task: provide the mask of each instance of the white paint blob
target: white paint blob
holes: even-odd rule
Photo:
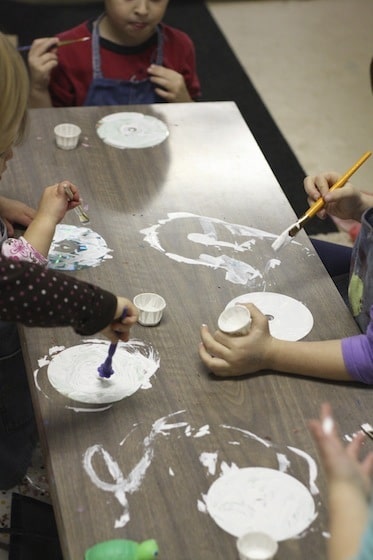
[[[112,250],[108,248],[104,239],[97,233],[86,227],[77,227],[72,225],[58,224],[54,236],[48,255],[48,268],[59,270],[78,270],[86,268],[99,266],[105,259],[110,259],[113,257],[109,254]]]
[[[150,388],[150,378],[159,367],[159,357],[152,347],[138,340],[132,340],[128,343],[118,342],[117,350],[113,357],[112,365],[115,373],[109,379],[101,378],[97,370],[107,357],[109,342],[102,340],[91,340],[79,345],[64,349],[51,357],[47,372],[48,378],[52,386],[60,393],[72,400],[85,403],[98,404],[115,402],[131,395],[141,388]]]
[[[163,142],[169,136],[169,131],[165,123],[155,117],[134,112],[120,112],[108,115],[100,120],[97,124],[97,133],[104,143],[117,148],[145,148],[154,146]]]
[[[283,294],[268,292],[252,292],[238,296],[229,302],[226,308],[232,307],[238,303],[252,303],[256,305],[260,311],[268,317],[269,321],[269,327],[271,335],[281,340],[296,341],[306,336],[311,330],[313,326],[313,316],[307,307],[302,303],[295,299]]]
[[[297,536],[309,526],[316,517],[314,500],[306,487],[292,476],[273,469],[254,467],[240,469],[217,479],[210,487],[206,497],[207,510],[218,526],[235,537],[239,537],[248,532],[253,531],[269,533],[277,542]]]

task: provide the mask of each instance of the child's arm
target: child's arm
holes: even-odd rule
[[[309,421],[310,430],[319,452],[328,480],[328,493],[330,528],[331,535],[328,547],[328,560],[346,560],[354,557],[358,552],[363,534],[368,521],[369,507],[369,499],[371,491],[371,476],[373,468],[373,452],[369,453],[362,462],[358,459],[364,438],[363,432],[358,433],[351,443],[344,447],[337,433],[330,405],[326,403],[321,408],[320,419]]]
[[[58,37],[37,39],[33,42],[28,55],[28,62],[30,78],[30,84],[29,107],[36,108],[51,107],[52,103],[48,88],[49,84],[50,76],[52,69],[57,66],[58,62],[57,51],[55,47],[58,42]]]
[[[200,357],[206,366],[214,373],[219,376],[239,376],[253,373],[263,370],[270,370],[313,377],[346,381],[354,381],[346,368],[343,357],[341,340],[336,340],[312,342],[299,341],[295,342],[279,340],[270,335],[267,318],[252,304],[246,304],[252,316],[252,322],[249,333],[244,336],[233,337],[218,331],[211,335],[206,325],[202,325],[201,332],[202,343],[199,348]]]
[[[184,77],[179,73],[171,69],[153,64],[148,69],[148,73],[150,77],[150,81],[156,85],[155,92],[163,99],[168,102],[180,103],[193,101],[191,98],[185,83]]]
[[[80,203],[79,193],[77,187],[68,181],[65,181],[46,188],[41,198],[35,217],[22,237],[37,251],[45,257],[47,257],[54,234],[56,225],[62,220],[68,210],[77,207]],[[65,186],[68,186],[73,194],[73,199],[69,200],[65,191]]]

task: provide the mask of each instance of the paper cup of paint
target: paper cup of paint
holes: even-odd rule
[[[163,312],[166,306],[166,303],[163,297],[155,293],[143,293],[136,296],[133,301],[135,306],[138,308],[139,312],[138,322],[144,326],[155,326],[160,322],[162,318]]]
[[[70,123],[64,123],[57,125],[54,129],[55,139],[58,147],[65,150],[71,150],[76,148],[78,144],[81,132],[80,127],[74,124]]]
[[[237,547],[240,560],[272,560],[277,552],[278,550],[278,543],[268,534],[261,532],[248,532],[237,539]]]
[[[249,331],[251,323],[251,315],[249,311],[245,306],[239,305],[235,305],[225,309],[220,315],[218,319],[218,326],[221,331],[227,334],[238,336],[247,334]]]

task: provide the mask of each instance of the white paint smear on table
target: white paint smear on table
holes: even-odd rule
[[[114,373],[109,379],[101,378],[98,373],[98,368],[105,360],[108,354],[109,341],[97,339],[84,340],[82,344],[68,348],[60,347],[58,352],[54,351],[50,352],[49,358],[45,357],[39,360],[39,366],[47,367],[47,376],[52,387],[68,398],[78,402],[94,404],[112,403],[129,396],[141,388],[146,389],[151,387],[150,379],[159,368],[160,360],[159,355],[150,344],[138,339],[133,339],[126,343],[119,341],[112,362]],[[108,407],[88,409],[70,407],[78,412],[104,410]],[[34,375],[35,382],[38,389],[42,390],[38,378],[40,370],[35,370]],[[50,399],[50,395],[43,390],[44,394]]]
[[[270,243],[277,238],[275,234],[255,228],[238,224],[233,224],[217,218],[208,217],[186,212],[168,213],[168,218],[159,220],[158,223],[140,231],[144,236],[144,240],[155,249],[164,253],[169,258],[181,263],[204,266],[214,269],[222,269],[226,271],[225,279],[233,283],[262,288],[266,285],[266,277],[270,271],[281,264],[281,260],[272,257]],[[189,220],[193,228],[197,220],[201,231],[188,233],[186,238],[195,246],[210,247],[218,250],[222,254],[214,255],[201,252],[197,258],[178,254],[167,249],[161,242],[162,232],[165,225],[172,221]],[[230,255],[226,252],[239,253],[252,252],[259,241],[269,239],[268,252],[268,258],[261,270],[240,259]],[[219,238],[224,236],[228,238],[237,237],[238,239],[233,241]],[[291,241],[295,245],[300,245],[297,241]]]
[[[153,425],[149,435],[143,441],[144,454],[129,474],[125,477],[118,464],[104,448],[101,444],[94,445],[87,449],[83,458],[83,465],[84,469],[94,485],[98,488],[104,491],[113,493],[120,504],[123,508],[123,512],[119,519],[115,520],[115,528],[124,527],[130,519],[130,515],[127,494],[131,494],[135,492],[139,489],[154,456],[154,442],[157,437],[162,436],[168,437],[171,430],[185,427],[186,422],[182,422],[168,423],[169,419],[185,411],[179,411],[156,420]],[[106,465],[110,478],[110,482],[103,481],[97,474],[94,467],[94,459],[98,454]]]
[[[72,225],[58,224],[53,239],[48,256],[48,268],[65,271],[70,271],[99,266],[104,260],[112,258],[111,251],[108,247],[105,241],[100,235],[89,228],[85,227],[77,227]]]
[[[258,467],[242,469],[219,478],[211,486],[206,497],[206,502],[208,513],[221,528],[235,537],[239,537],[247,532],[254,531],[269,533],[275,540],[280,541],[296,536],[307,528],[316,517],[315,506],[312,496],[306,487],[295,478],[278,470]]]

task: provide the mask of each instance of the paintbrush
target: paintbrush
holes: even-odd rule
[[[299,231],[303,228],[305,224],[321,210],[325,204],[325,200],[321,197],[314,203],[310,207],[300,219],[281,233],[272,244],[272,248],[276,251],[289,244]],[[372,152],[369,151],[364,154],[345,174],[341,176],[339,180],[331,186],[329,190],[333,191],[344,186],[349,179],[367,159],[371,156]]]
[[[78,216],[81,223],[89,223],[90,220],[88,215],[86,214],[81,205],[78,206],[74,208],[74,209]],[[66,185],[64,185],[64,187],[65,193],[69,200],[69,201],[73,200],[74,195],[73,194],[70,188]]]
[[[90,35],[76,39],[73,39],[60,41],[56,44],[51,47],[51,48],[64,46],[75,43],[79,42],[83,42],[91,39]],[[21,46],[16,49],[19,51],[25,51],[30,50],[32,45],[28,45],[26,46]]]
[[[118,341],[110,344],[107,357],[103,363],[98,367],[98,373],[101,378],[109,378],[115,373],[112,366],[112,359],[115,352],[117,348]],[[124,309],[120,318],[121,321],[124,320],[127,315],[127,308]]]

